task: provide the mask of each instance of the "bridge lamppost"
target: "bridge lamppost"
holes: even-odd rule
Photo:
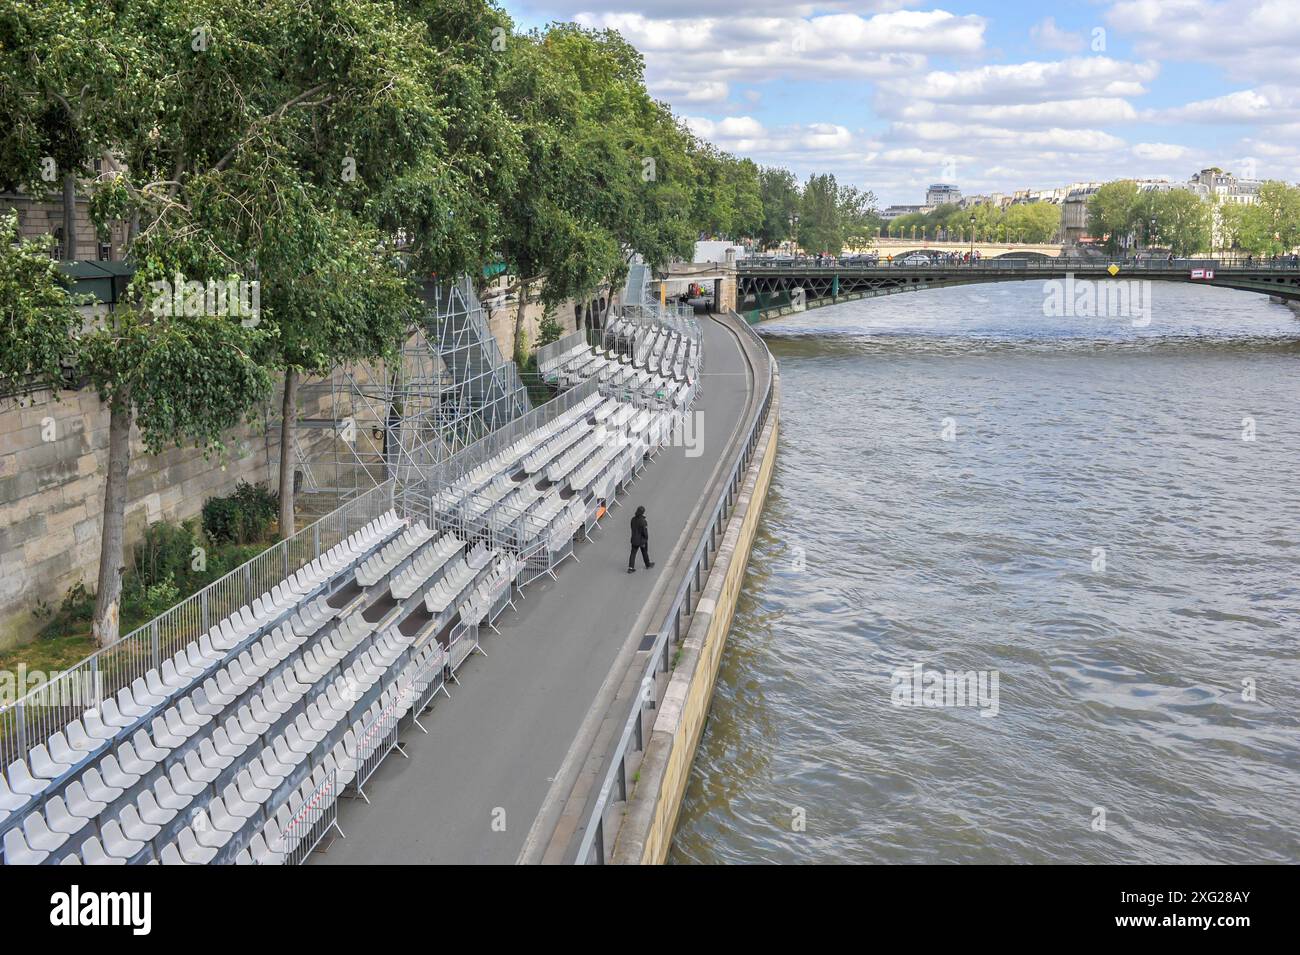
[[[973,264],[973,245],[975,234],[976,221],[977,221],[976,215],[972,213],[969,218],[970,228],[970,248],[969,259]]]

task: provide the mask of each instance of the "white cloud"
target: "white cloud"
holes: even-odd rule
[[[659,98],[679,103],[718,103],[727,101],[729,93],[729,84],[721,81],[704,81],[694,82],[686,80],[663,79],[656,82],[652,82],[649,87],[651,94]]]
[[[748,155],[759,154],[768,157],[796,154],[816,154],[841,153],[852,148],[854,141],[853,134],[844,126],[825,123],[813,123],[768,129],[758,120],[750,116],[732,117],[714,120],[703,117],[688,116],[684,119],[688,127],[699,136],[726,150]]]
[[[1212,98],[1189,103],[1181,107],[1151,111],[1146,117],[1155,121],[1183,123],[1188,122],[1198,123],[1261,124],[1287,123],[1300,119],[1300,100],[1292,90],[1275,85],[1266,85],[1258,88],[1238,91]]]
[[[1148,91],[1146,85],[1158,76],[1159,68],[1155,62],[1132,63],[1101,56],[1091,56],[1055,61],[1033,61],[1015,64],[992,64],[962,71],[933,71],[922,77],[883,81],[880,86],[885,95],[877,99],[880,106],[887,107],[889,98],[905,97],[953,103],[1013,104],[1046,100],[1073,100],[1081,98],[1138,96]]]
[[[1127,100],[1113,97],[1093,97],[1095,98],[1000,105],[981,105],[974,114],[979,120],[1000,125],[1016,127],[1050,125],[1073,127],[1127,123],[1138,118],[1138,112]],[[971,107],[963,104],[934,102],[929,100],[908,100],[895,107],[898,118],[904,120],[934,119],[958,122],[971,120],[973,111]]]
[[[576,19],[585,26],[615,29],[644,53],[652,75],[688,77],[695,81],[724,80],[756,82],[785,77],[804,79],[845,78],[873,78],[911,74],[925,68],[930,55],[971,55],[982,49],[985,20],[977,16],[958,16],[942,11],[898,11],[864,17],[854,14],[826,14],[806,19],[796,16],[744,17],[653,18],[641,13],[582,13]]]
[[[1300,77],[1300,57],[1295,56],[1300,44],[1300,5],[1293,0],[1124,0],[1113,5],[1105,19],[1119,33],[1134,40],[1141,55],[1162,59],[1216,64],[1226,70],[1231,78],[1263,83],[1281,77]]]
[[[1099,130],[1051,128],[1039,130],[1021,130],[966,123],[895,123],[890,130],[891,136],[901,139],[913,139],[934,142],[975,143],[995,144],[1017,148],[1049,149],[1086,152],[1108,151],[1122,148],[1126,145],[1122,139]]]
[[[1189,151],[1186,147],[1177,144],[1161,143],[1138,143],[1133,146],[1133,154],[1142,160],[1159,161],[1170,161],[1181,158],[1187,155]]]
[[[1048,17],[1030,28],[1030,35],[1040,47],[1066,53],[1076,53],[1082,50],[1086,44],[1084,38],[1079,34],[1063,30],[1057,26],[1053,17]]]

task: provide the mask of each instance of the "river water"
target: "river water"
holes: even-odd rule
[[[674,862],[1291,862],[1300,855],[1300,316],[1260,295],[1155,283],[1148,313],[1121,318],[1046,317],[1041,282],[932,291],[845,303],[762,325],[782,373],[781,439],[775,473],[671,855]],[[923,689],[948,672],[976,672],[967,698],[911,690],[915,666]]]

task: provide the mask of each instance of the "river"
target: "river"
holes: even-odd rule
[[[1150,312],[1118,318],[1062,316],[1041,282],[964,287],[857,301],[784,318],[760,326],[782,370],[781,438],[774,476],[672,850],[673,862],[1225,863],[1300,860],[1300,315],[1259,295],[1171,284],[1148,287]],[[947,695],[928,693],[948,670],[958,675]]]

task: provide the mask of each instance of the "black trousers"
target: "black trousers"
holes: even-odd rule
[[[629,557],[629,569],[633,569],[637,552],[640,551],[644,564],[648,568],[650,563],[648,555],[648,544],[632,545]]]

